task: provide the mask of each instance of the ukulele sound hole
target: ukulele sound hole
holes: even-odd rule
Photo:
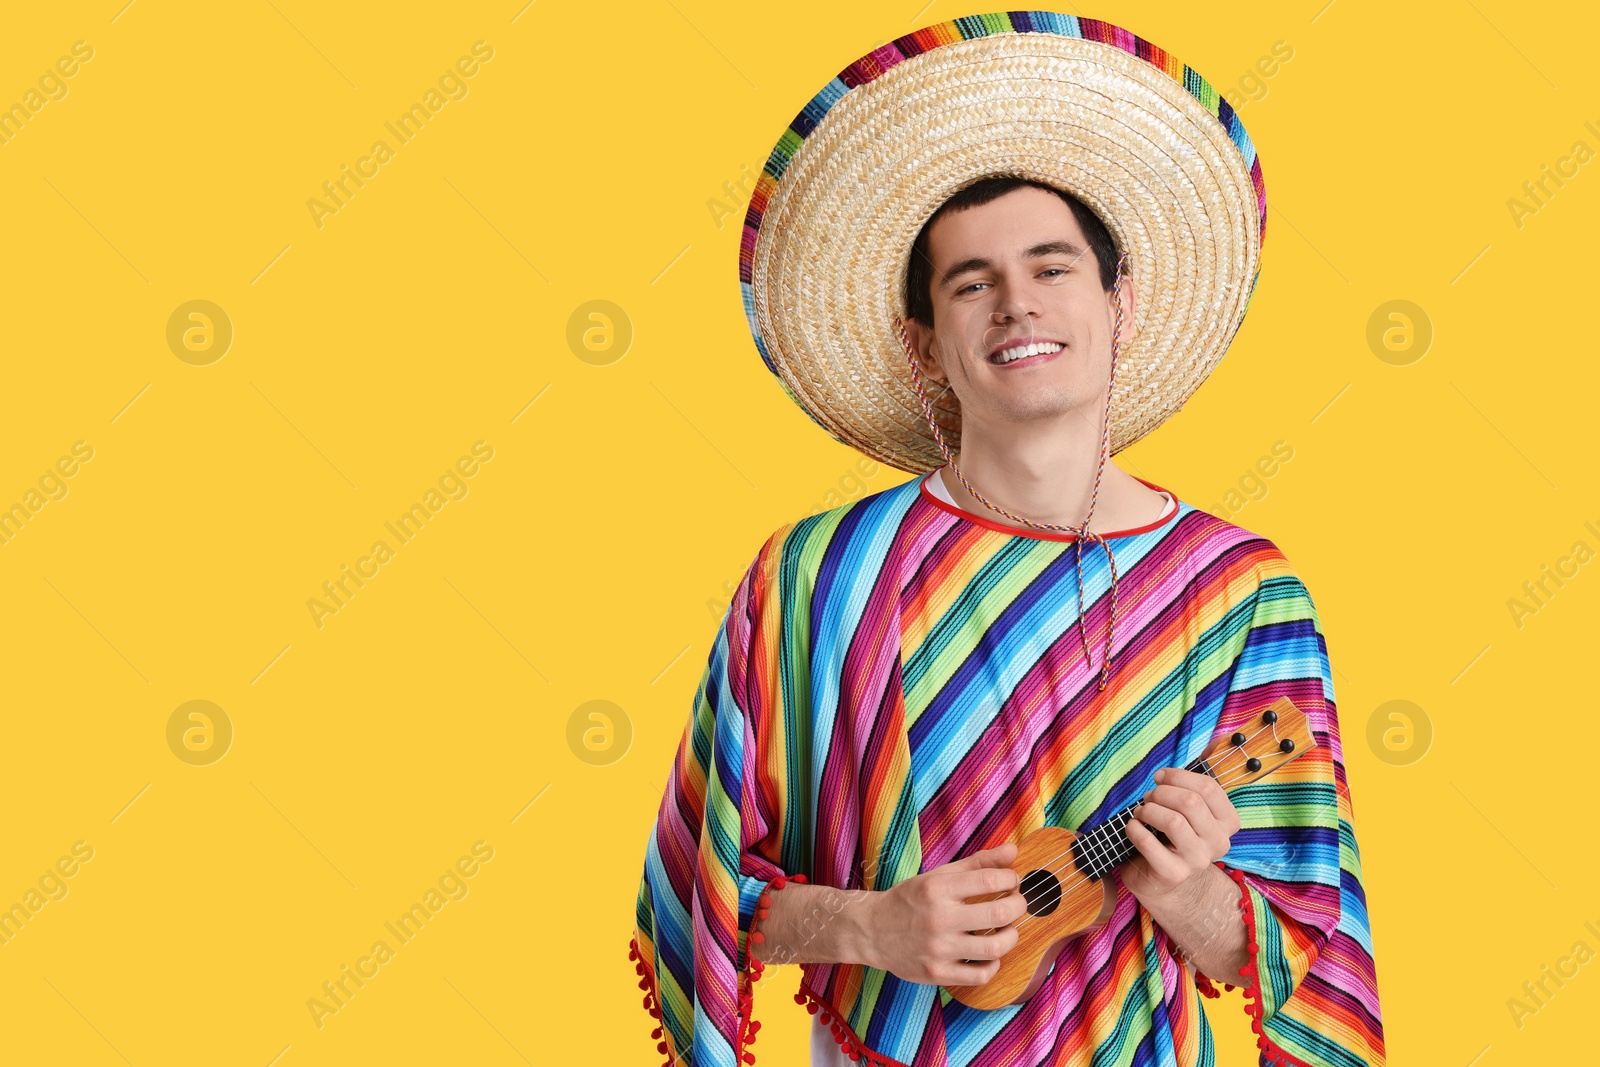
[[[1032,916],[1045,916],[1050,914],[1059,906],[1062,895],[1061,884],[1055,875],[1044,869],[1036,869],[1022,879],[1019,888],[1025,899],[1027,911]]]

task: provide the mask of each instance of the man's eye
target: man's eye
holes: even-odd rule
[[[1066,269],[1062,268],[1049,268],[1040,273],[1045,275],[1052,274],[1064,274],[1070,272]],[[965,293],[987,283],[974,283],[958,290],[958,294]]]

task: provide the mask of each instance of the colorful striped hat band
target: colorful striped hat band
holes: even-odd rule
[[[756,348],[787,394],[835,439],[897,469],[926,474],[959,450],[960,410],[949,390],[931,402],[904,365],[904,285],[913,242],[929,218],[957,191],[985,177],[1015,175],[1070,193],[1101,218],[1140,286],[1134,319],[1108,399],[1108,453],[1118,453],[1176,413],[1220,361],[1242,322],[1259,273],[1266,204],[1259,159],[1233,108],[1196,72],[1151,43],[1107,22],[1050,12],[1010,11],[971,16],[931,25],[878,47],[841,71],[795,116],[771,152],[747,208],[739,262],[742,299]]]

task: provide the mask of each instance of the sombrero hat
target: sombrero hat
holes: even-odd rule
[[[1007,175],[1038,180],[1076,196],[1105,222],[1139,288],[1132,339],[1122,347],[1110,404],[1109,452],[1120,452],[1178,411],[1219,362],[1243,321],[1258,275],[1267,212],[1261,166],[1233,107],[1200,75],[1162,49],[1110,23],[1051,12],[1009,11],[966,17],[926,27],[882,45],[845,68],[796,115],[771,152],[748,206],[738,264],[744,307],[759,354],[791,398],[835,439],[895,468],[921,474],[944,462],[896,329],[912,242],[928,219],[951,194],[984,177]],[[952,447],[959,439],[959,410],[947,391],[934,406],[935,417]]]

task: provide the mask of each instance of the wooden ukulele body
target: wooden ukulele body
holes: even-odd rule
[[[1077,833],[1061,827],[1041,827],[1026,835],[1019,844],[1017,858],[1013,865],[1023,882],[1020,890],[1028,902],[1028,921],[1020,925],[1017,945],[1001,959],[999,972],[983,986],[946,986],[955,998],[968,1006],[991,1009],[1023,1001],[1031,997],[1049,974],[1050,966],[1068,939],[1099,928],[1108,921],[1115,904],[1113,879],[1091,880],[1069,864],[1066,871],[1057,873],[1065,858],[1070,859]],[[1009,894],[1010,890],[968,898],[970,904],[999,898]]]

